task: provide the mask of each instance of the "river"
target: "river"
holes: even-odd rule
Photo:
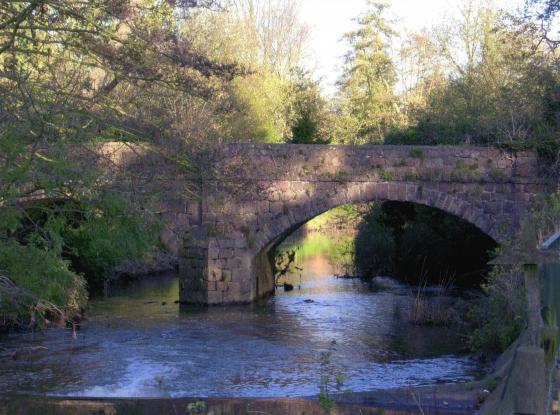
[[[87,310],[87,319],[74,336],[70,329],[50,329],[43,333],[13,333],[0,337],[0,389],[7,393],[25,393],[72,396],[119,397],[191,396],[204,397],[249,397],[312,396],[317,394],[322,369],[320,353],[331,349],[331,363],[345,378],[344,388],[355,392],[443,382],[465,382],[481,375],[482,368],[463,351],[464,341],[449,328],[423,327],[411,324],[401,317],[413,294],[409,288],[397,284],[380,289],[361,281],[335,278],[332,261],[323,250],[306,253],[300,264],[302,270],[287,277],[296,287],[291,291],[278,290],[276,295],[253,305],[221,307],[183,307],[178,304],[178,279],[174,276],[153,276],[126,288],[114,289],[107,297],[92,298]]]

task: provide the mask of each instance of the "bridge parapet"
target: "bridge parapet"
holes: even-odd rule
[[[543,180],[538,175],[538,161],[532,152],[519,152],[514,156],[494,148],[463,146],[395,146],[375,145],[355,146],[270,144],[231,144],[217,149],[211,158],[222,163],[221,172],[227,176],[233,174],[251,179],[306,181],[367,181],[388,179],[393,180],[432,180],[462,182],[511,182],[513,178],[516,183],[539,183]]]

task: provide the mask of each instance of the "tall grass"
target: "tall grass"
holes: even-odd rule
[[[411,323],[419,325],[426,325],[447,326],[457,322],[459,318],[457,310],[452,306],[450,292],[453,289],[454,275],[447,273],[441,275],[439,281],[436,285],[428,286],[428,278],[424,276],[420,285],[417,286],[414,297],[411,301],[408,311],[408,319]],[[428,288],[436,293],[430,295]]]

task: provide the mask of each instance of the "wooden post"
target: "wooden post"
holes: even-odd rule
[[[542,325],[540,292],[539,277],[539,267],[535,264],[523,264],[527,304],[527,314],[528,334],[529,344],[533,346],[539,346],[539,333]]]

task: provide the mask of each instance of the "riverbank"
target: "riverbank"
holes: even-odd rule
[[[145,415],[157,413],[161,415],[170,414],[187,414],[241,415],[254,414],[281,415],[323,415],[324,411],[315,397],[303,398],[179,398],[175,399],[155,398],[93,398],[47,397],[14,395],[0,396],[0,415],[91,415],[95,414],[112,415],[130,414]],[[465,384],[448,384],[339,395],[336,407],[331,411],[332,415],[378,414],[389,415],[402,415],[428,413],[435,415],[475,415],[479,402],[482,384],[478,383],[475,387]],[[188,411],[189,404],[193,407],[205,408],[202,412]]]
[[[89,300],[100,295],[107,295],[109,290],[116,291],[143,280],[161,276],[177,275],[178,271],[178,257],[161,250],[155,250],[140,259],[133,260],[129,259],[112,268],[105,276],[95,281],[88,281],[80,274],[70,273],[71,278],[75,279],[77,286],[76,293],[72,294],[72,307],[61,307],[50,301],[45,300],[39,295],[18,285],[13,281],[0,273],[0,334],[14,331],[21,332],[43,330],[48,328],[75,327],[82,322],[87,312]]]

